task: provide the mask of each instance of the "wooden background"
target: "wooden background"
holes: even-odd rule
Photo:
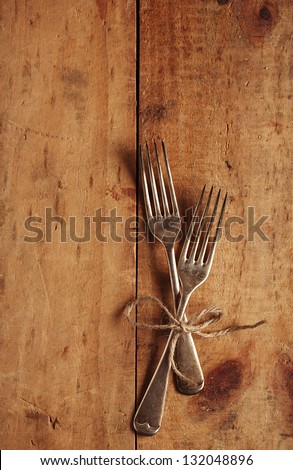
[[[292,170],[289,152],[292,147],[292,37],[293,3],[289,0],[156,0],[62,0],[0,0],[1,51],[1,255],[0,259],[1,343],[1,449],[293,449],[293,340],[290,271],[292,216]],[[268,320],[259,330],[237,332],[222,338],[196,341],[207,383],[202,394],[190,397],[179,395],[171,379],[162,429],[154,438],[135,436],[131,425],[136,399],[141,397],[154,364],[152,360],[163,340],[143,330],[136,333],[121,315],[123,305],[137,294],[155,294],[169,305],[171,301],[165,256],[160,245],[124,240],[125,223],[117,225],[121,243],[110,238],[109,222],[102,224],[107,243],[96,239],[94,223],[90,225],[90,241],[78,242],[70,239],[69,218],[75,216],[78,236],[82,236],[85,217],[93,217],[97,208],[107,217],[113,208],[123,220],[144,214],[140,189],[137,193],[137,141],[165,137],[181,212],[193,205],[203,183],[219,185],[230,192],[226,217],[242,217],[244,224],[231,226],[232,236],[243,234],[243,240],[233,243],[227,235],[220,241],[210,278],[192,298],[188,312],[216,304],[226,312],[221,325]],[[25,243],[25,220],[31,216],[42,217],[42,231],[46,207],[64,220],[51,220],[52,242]],[[249,232],[248,207],[253,207],[255,223],[261,216],[269,216],[262,228],[269,241]]]

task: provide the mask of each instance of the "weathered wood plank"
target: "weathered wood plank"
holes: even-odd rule
[[[135,293],[135,244],[123,240],[119,244],[110,238],[109,222],[102,225],[102,233],[109,238],[107,244],[96,238],[94,218],[96,209],[101,209],[101,215],[108,216],[113,207],[123,219],[135,213],[135,3],[122,1],[114,2],[87,0],[41,2],[32,0],[22,1],[1,2],[1,132],[1,200],[2,246],[0,275],[2,321],[1,344],[1,449],[41,449],[134,448],[134,436],[129,425],[133,410],[129,405],[134,399],[134,333],[119,315],[121,307]],[[63,224],[47,221],[47,238],[37,243],[24,242],[24,235],[30,235],[24,227],[24,220],[30,216],[43,217],[39,227],[44,231],[45,208],[66,220]],[[76,234],[81,237],[86,223],[90,241],[77,243],[70,235],[69,217],[76,217]],[[66,242],[61,244],[61,234],[65,230]],[[120,223],[118,233],[123,233]]]
[[[142,0],[140,14],[141,22],[140,119],[141,139],[164,137],[168,146],[174,181],[182,212],[194,203],[196,195],[205,182],[229,190],[229,202],[226,217],[225,237],[220,242],[210,277],[191,299],[189,313],[207,306],[219,305],[225,313],[222,326],[235,322],[243,324],[265,319],[268,323],[258,330],[238,332],[218,339],[196,340],[206,379],[205,391],[197,396],[189,397],[180,395],[171,380],[162,430],[152,438],[139,437],[138,448],[163,449],[286,449],[293,448],[292,419],[292,381],[293,373],[290,269],[292,214],[292,177],[289,150],[292,145],[292,75],[290,65],[293,3],[287,0],[277,1],[244,0],[224,1],[196,1],[184,0],[180,2]],[[157,295],[170,305],[171,301],[166,264],[161,246],[141,243],[139,247],[139,293]],[[145,330],[139,332],[139,396],[144,391],[147,362],[156,350]],[[260,226],[268,240],[261,239],[250,227],[264,214],[269,218]],[[240,218],[243,224],[228,225],[233,216]],[[244,236],[238,241],[234,239],[240,234]]]

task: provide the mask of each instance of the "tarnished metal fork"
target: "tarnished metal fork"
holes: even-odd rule
[[[168,262],[172,290],[174,307],[175,314],[179,303],[180,288],[174,249],[175,243],[181,230],[181,220],[167,153],[164,141],[162,140],[163,165],[162,165],[156,141],[154,143],[155,158],[157,169],[157,178],[160,184],[157,184],[154,167],[152,160],[148,143],[146,141],[146,157],[147,165],[145,165],[145,160],[143,154],[142,147],[140,147],[140,159],[143,191],[148,224],[150,231],[164,246]],[[189,334],[181,337],[178,342],[177,346],[178,352],[178,367],[184,375],[187,375],[191,378],[189,383],[178,378],[177,383],[178,388],[182,393],[189,394],[194,394],[200,391],[204,385],[204,380],[202,371],[192,336]],[[167,184],[165,186],[164,173],[166,173]],[[160,380],[160,371],[157,372],[158,380]],[[163,378],[162,386],[166,385]]]
[[[221,190],[218,192],[211,217],[207,218],[213,191],[212,187],[209,193],[208,198],[200,218],[199,213],[205,190],[204,187],[194,211],[188,232],[181,253],[178,265],[178,273],[182,288],[180,300],[177,312],[177,318],[182,319],[185,313],[186,308],[191,295],[195,289],[199,287],[208,277],[212,264],[219,235],[227,198],[227,192],[223,201],[215,233],[209,248],[207,250],[210,235],[215,219],[220,198]],[[139,406],[134,419],[134,427],[139,433],[147,435],[154,435],[160,429],[163,415],[168,379],[170,368],[169,348],[173,335],[173,329],[169,335],[168,340],[161,358],[143,398]],[[195,235],[194,241],[191,246],[191,238]]]

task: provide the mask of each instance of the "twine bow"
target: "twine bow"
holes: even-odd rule
[[[214,306],[204,309],[190,317],[190,319],[186,321],[183,319],[180,320],[174,316],[166,306],[156,297],[148,295],[149,296],[140,296],[135,300],[128,302],[125,307],[123,312],[128,321],[135,327],[156,330],[171,330],[173,333],[170,344],[169,354],[171,367],[175,374],[180,378],[190,383],[190,379],[183,374],[178,368],[175,361],[175,351],[178,340],[181,335],[191,333],[203,337],[209,338],[221,336],[234,331],[248,329],[253,329],[267,322],[262,320],[254,324],[242,325],[232,325],[222,329],[211,331],[205,331],[208,326],[219,321],[223,317],[223,312],[219,308]],[[145,302],[150,303],[154,303],[158,305],[164,313],[169,317],[169,324],[161,324],[145,322],[140,322],[135,320],[131,317],[131,313],[137,305]]]

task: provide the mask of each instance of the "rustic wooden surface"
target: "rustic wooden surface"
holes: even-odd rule
[[[6,449],[158,449],[293,448],[293,374],[290,269],[292,214],[292,180],[289,151],[292,146],[292,65],[290,61],[293,4],[288,0],[221,0],[171,2],[166,0],[116,1],[97,0],[51,1],[0,1],[1,47],[1,235],[0,294],[2,319],[1,346],[1,448]],[[220,241],[210,277],[191,300],[189,312],[214,304],[224,309],[223,326],[234,321],[244,324],[266,319],[268,323],[258,330],[238,332],[218,339],[196,341],[206,379],[205,392],[189,398],[178,393],[171,379],[163,425],[157,436],[136,438],[131,427],[136,391],[139,399],[144,391],[156,352],[165,340],[145,331],[138,331],[137,358],[135,351],[135,333],[121,317],[121,306],[137,292],[155,294],[170,305],[170,292],[163,249],[156,244],[96,240],[92,223],[90,242],[60,241],[63,228],[55,221],[51,243],[24,243],[24,220],[30,216],[44,217],[46,206],[68,223],[70,215],[77,217],[77,234],[82,235],[84,216],[93,216],[99,207],[106,216],[113,207],[122,218],[136,215],[136,12],[139,5],[140,19],[139,139],[165,137],[181,211],[191,207],[202,184],[211,183],[229,190],[227,216],[243,217],[244,225],[232,224],[232,237],[243,233],[244,239],[234,244],[227,235]],[[264,215],[270,216],[262,226],[268,242],[248,232],[248,207],[254,207],[255,220]],[[139,214],[144,214],[139,191]],[[104,224],[103,233],[109,236],[109,225]]]
[[[140,109],[140,138],[164,137],[168,146],[174,181],[182,211],[191,206],[204,183],[220,186],[229,191],[228,216],[243,217],[244,225],[232,225],[232,236],[244,233],[244,239],[237,244],[221,239],[209,280],[192,297],[189,313],[207,306],[218,305],[225,311],[224,326],[234,321],[242,324],[267,319],[267,324],[258,330],[238,332],[218,339],[203,339],[197,342],[206,381],[205,391],[196,397],[180,396],[171,380],[162,429],[154,438],[139,437],[137,447],[157,449],[227,449],[284,449],[293,448],[292,414],[293,410],[293,363],[289,257],[292,222],[292,177],[289,154],[292,140],[292,63],[290,67],[293,2],[287,1],[238,0],[230,1],[197,1],[185,0],[180,2],[143,0],[141,4]],[[139,293],[151,293],[171,304],[165,259],[161,246],[140,244],[138,253],[139,271]],[[247,210],[248,206],[255,207],[255,220],[264,215],[270,216],[262,227],[270,241],[264,242],[256,235],[254,241],[248,241],[248,221]],[[144,391],[145,359],[156,352],[150,348],[145,332],[139,333],[139,395]],[[157,270],[163,273],[164,285],[157,289]]]
[[[57,1],[42,2],[30,1],[1,1],[2,138],[1,205],[2,235],[1,270],[2,344],[1,367],[1,448],[44,449],[133,448],[135,438],[130,426],[134,400],[135,344],[134,333],[119,314],[122,305],[135,294],[135,251],[133,243],[102,243],[96,240],[93,223],[90,242],[78,243],[71,241],[60,243],[60,224],[54,224],[53,243],[24,243],[24,219],[30,215],[44,216],[46,206],[68,221],[70,216],[76,216],[78,236],[83,234],[83,216],[95,216],[96,209],[101,208],[104,216],[116,206],[118,215],[131,216],[135,214],[135,10],[133,2]],[[109,236],[109,224],[103,224],[103,234]]]

